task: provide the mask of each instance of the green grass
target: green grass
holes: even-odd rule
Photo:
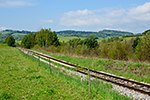
[[[53,100],[62,99],[71,100],[78,99],[87,100],[91,99],[104,100],[129,100],[131,99],[118,94],[117,92],[111,90],[112,85],[106,84],[105,84],[101,81],[96,80],[92,82],[91,87],[91,96],[88,96],[88,83],[86,82],[81,83],[79,79],[77,77],[76,79],[70,76],[64,74],[58,71],[55,70],[57,69],[52,69],[52,73],[50,74],[49,72],[48,65],[42,62],[40,62],[39,70],[37,70],[38,62],[38,60],[34,58],[34,61],[32,61],[32,57],[31,56],[27,57],[27,55],[23,54],[21,54],[19,50],[15,48],[6,46],[7,45],[0,45],[0,95],[0,99],[2,100],[6,99],[15,100],[25,99],[36,100],[42,100],[55,99]]]
[[[63,37],[65,36],[58,35],[58,37],[61,42],[64,41],[66,42],[67,41],[74,39],[78,39],[78,38],[82,39],[86,39],[86,37],[81,37],[71,36]],[[96,40],[99,42],[100,42],[104,39],[102,38],[98,37],[100,38]]]
[[[21,46],[21,41],[15,41],[15,43],[19,43]]]
[[[15,33],[12,35],[16,36],[20,35],[24,36],[28,34],[20,33]]]
[[[59,40],[62,41],[66,41],[64,42],[74,39],[79,39],[77,38],[79,37],[73,36],[68,37],[70,36],[67,37],[63,37],[65,36],[58,35]],[[79,36],[80,39],[84,39],[86,38],[80,37]]]
[[[0,31],[0,33],[4,34],[11,33],[11,32],[4,31],[6,32]]]
[[[39,52],[41,52],[49,55],[57,59],[63,60],[67,62],[71,62],[70,63],[79,65],[84,67],[88,67],[95,70],[99,71],[103,71],[106,72],[120,76],[122,76],[129,79],[133,79],[138,81],[141,82],[145,82],[150,83],[150,64],[146,63],[136,62],[130,62],[115,60],[106,60],[102,59],[88,58],[75,57],[67,55],[50,54],[50,53],[42,51]],[[38,51],[40,50],[35,50]]]

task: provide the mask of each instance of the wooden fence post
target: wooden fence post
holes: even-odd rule
[[[33,60],[33,52],[32,54],[32,62]]]
[[[88,67],[88,72],[89,84],[89,97],[91,94],[91,89],[90,76],[90,71]]]
[[[51,69],[50,58],[49,59],[49,70],[51,74]]]
[[[38,56],[38,65],[37,69],[38,71],[38,67],[40,66],[40,56]]]
[[[29,50],[27,53],[29,59]]]

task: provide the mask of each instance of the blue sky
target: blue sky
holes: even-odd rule
[[[8,29],[29,30],[34,31],[38,31],[42,28],[51,28],[52,31],[69,30],[95,31],[97,31],[105,29],[112,29],[125,31],[129,31],[135,33],[142,32],[150,28],[150,1],[148,0],[0,0],[0,30]]]

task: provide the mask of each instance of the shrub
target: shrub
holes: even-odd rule
[[[5,38],[5,42],[7,43],[7,45],[14,47],[15,47],[15,40],[13,36],[11,34],[10,36],[7,36],[6,40]]]
[[[78,45],[76,49],[75,55],[76,53],[78,56],[81,49],[81,45]]]
[[[139,60],[144,61],[149,61],[150,63],[150,32],[148,32],[141,40],[138,44],[135,50],[137,56]]]
[[[101,45],[101,51],[99,52],[101,52],[100,56],[103,58],[108,58],[108,53],[110,49],[109,47],[110,43],[105,43]]]

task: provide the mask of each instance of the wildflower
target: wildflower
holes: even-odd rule
[[[46,91],[43,92],[46,93]]]
[[[71,90],[70,88],[69,90]]]
[[[60,94],[59,90],[58,93],[59,94]]]

